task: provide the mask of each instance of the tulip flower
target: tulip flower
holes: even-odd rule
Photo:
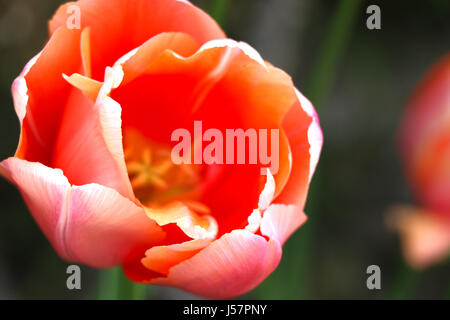
[[[317,115],[312,105],[295,87],[286,73],[267,62],[248,44],[228,39],[218,25],[205,13],[187,1],[165,0],[81,0],[61,6],[49,24],[51,37],[43,50],[28,63],[12,87],[15,109],[21,123],[21,134],[16,154],[0,163],[0,173],[18,188],[36,221],[56,251],[63,259],[97,268],[105,268],[120,265],[131,280],[143,283],[174,286],[202,296],[220,298],[237,296],[254,288],[276,268],[281,258],[282,246],[289,236],[307,220],[303,211],[309,185],[318,160],[322,144],[322,135]],[[204,129],[224,133],[228,129],[279,130],[279,169],[261,174],[262,164],[236,163],[180,163],[172,158],[174,142],[171,138],[173,131],[182,128],[191,130],[195,121],[201,121]],[[68,6],[80,7],[80,29],[67,28]]]
[[[418,207],[408,206],[402,206],[396,209],[393,222],[400,231],[402,236],[405,255],[411,265],[419,269],[438,262],[448,256],[450,252],[450,55],[448,54],[431,68],[412,95],[407,105],[402,124],[399,133],[399,144],[407,180],[418,203]]]

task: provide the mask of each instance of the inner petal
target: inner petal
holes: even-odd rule
[[[168,151],[167,146],[173,147],[177,144],[171,140],[172,133],[178,129],[187,129],[190,133],[191,141],[195,141],[194,121],[202,121],[202,134],[211,129],[219,130],[224,138],[228,129],[255,130],[270,130],[279,128],[280,117],[286,106],[290,107],[295,97],[291,82],[287,76],[274,69],[267,70],[262,66],[249,58],[236,47],[232,51],[227,47],[200,50],[191,57],[184,58],[168,50],[152,61],[142,74],[123,84],[111,92],[111,97],[122,106],[122,129],[133,128],[137,130],[157,149]],[[175,200],[186,193],[190,195],[193,190],[199,190],[192,185],[199,183],[201,192],[187,199],[201,202],[200,207],[207,206],[219,224],[219,235],[235,229],[244,228],[248,223],[248,216],[258,205],[259,196],[267,179],[261,173],[261,163],[251,164],[247,160],[245,164],[229,163],[207,165],[202,164],[196,175],[201,180],[196,182],[183,173],[184,181],[180,186],[190,188],[189,192],[177,190],[175,198],[167,197],[169,188],[161,180],[152,176],[152,188],[166,200]],[[282,131],[280,134],[280,171],[274,175],[276,182],[276,194],[280,191],[290,170],[288,145]],[[150,179],[148,173],[134,181],[135,186],[148,183]],[[133,164],[131,169],[142,170],[141,166]],[[128,71],[124,68],[126,80]],[[203,149],[209,144],[204,142]],[[190,186],[186,181],[193,182]]]

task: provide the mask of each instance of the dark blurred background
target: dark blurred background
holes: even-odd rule
[[[450,295],[449,261],[420,272],[409,269],[403,262],[398,236],[385,227],[385,213],[390,206],[397,203],[413,203],[397,157],[395,135],[405,101],[428,67],[450,49],[450,0],[411,1],[305,0],[243,0],[207,1],[191,1],[217,18],[229,37],[247,42],[257,49],[266,60],[283,69],[292,76],[297,87],[312,100],[318,110],[325,139],[324,148],[307,206],[308,223],[294,234],[286,244],[280,266],[262,285],[244,297],[270,299],[321,299],[444,298]],[[0,178],[0,299],[65,299],[98,298],[100,271],[82,266],[82,290],[69,291],[66,287],[66,263],[57,256],[31,217],[18,191],[4,180]],[[29,59],[41,50],[47,39],[47,21],[59,5],[66,1],[48,0],[0,0],[0,160],[14,155],[19,135],[19,123],[14,111],[10,90],[11,84]],[[373,264],[379,265],[382,273],[382,289],[370,291],[366,286],[366,268]],[[366,7],[375,3],[381,7],[381,30],[368,30],[366,26]],[[194,297],[174,289],[147,287],[148,298],[190,298]],[[352,1],[356,1],[355,13],[336,20],[339,11]]]

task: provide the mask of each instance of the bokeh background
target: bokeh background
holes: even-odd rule
[[[306,209],[310,220],[287,241],[279,268],[263,284],[242,298],[271,299],[405,299],[412,298],[435,299],[450,298],[450,260],[420,272],[408,268],[401,256],[399,237],[385,226],[386,210],[393,204],[414,202],[406,185],[396,151],[395,136],[405,101],[428,67],[450,49],[450,0],[410,1],[316,0],[201,0],[192,2],[213,15],[231,38],[248,42],[260,52],[264,58],[292,75],[296,86],[312,100],[318,111],[324,133],[325,143]],[[0,179],[0,299],[72,299],[119,298],[127,296],[125,292],[145,291],[147,299],[174,299],[195,297],[175,289],[126,284],[118,269],[99,271],[82,266],[82,290],[69,291],[66,287],[66,263],[57,256],[31,217],[17,190],[4,180]],[[14,111],[10,90],[11,83],[29,59],[41,50],[47,39],[47,21],[63,0],[0,0],[0,159],[14,155],[19,135],[19,123]],[[366,286],[366,268],[373,264],[379,265],[382,273],[382,289],[370,291]],[[366,29],[366,9],[372,3],[381,7],[382,30]]]

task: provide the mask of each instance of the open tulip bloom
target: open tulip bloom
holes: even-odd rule
[[[97,268],[106,268],[121,265],[128,278],[136,282],[177,287],[202,296],[220,298],[237,296],[254,288],[276,268],[281,258],[282,246],[289,236],[307,220],[303,211],[309,186],[322,146],[322,135],[317,115],[311,103],[296,89],[288,75],[265,61],[247,44],[228,39],[213,19],[187,1],[165,0],[82,0],[61,6],[49,24],[50,38],[43,50],[29,62],[12,86],[14,106],[22,127],[15,156],[0,162],[0,173],[18,188],[35,220],[61,258]],[[173,132],[181,128],[192,132],[196,122],[201,122],[204,133],[212,128],[216,138],[230,129],[255,130],[259,132],[277,132],[277,169],[270,171],[264,163],[180,162],[173,158]],[[79,29],[68,26],[69,6],[79,7],[81,20]],[[208,148],[208,143],[204,142],[200,153]],[[192,156],[198,152],[193,141]],[[260,144],[258,149],[271,148]]]
[[[412,189],[413,194],[419,203],[419,207],[407,206],[400,206],[395,209],[391,218],[394,225],[401,233],[403,240],[404,251],[406,258],[413,267],[422,268],[442,260],[450,255],[450,54],[448,54],[435,64],[421,82],[409,100],[399,134],[399,145],[407,179]]]

